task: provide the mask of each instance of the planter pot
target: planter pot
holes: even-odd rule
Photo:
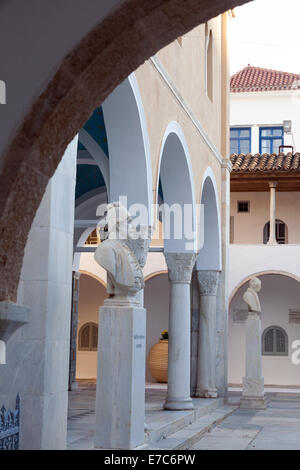
[[[159,342],[152,347],[149,353],[148,358],[148,366],[153,377],[157,382],[164,383],[168,383],[168,340],[159,340]]]

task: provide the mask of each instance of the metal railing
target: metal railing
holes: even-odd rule
[[[20,398],[18,393],[16,400],[16,408],[12,412],[9,408],[7,411],[3,405],[0,411],[0,450],[19,450],[19,442],[20,420]]]

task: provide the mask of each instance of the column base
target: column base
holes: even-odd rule
[[[265,396],[259,397],[249,397],[243,396],[241,399],[240,404],[240,408],[243,409],[254,409],[258,410],[267,408],[267,400]]]
[[[196,389],[194,396],[198,398],[218,398],[218,394],[217,389],[211,389],[207,390],[203,389]]]
[[[78,385],[77,381],[73,381],[75,382],[72,382],[69,388],[70,391],[77,391],[78,389]]]
[[[169,399],[167,398],[165,403],[164,404],[164,409],[167,410],[179,411],[182,410],[192,410],[194,409],[194,405],[191,398],[181,399]]]
[[[244,377],[243,380],[243,397],[257,397],[259,398],[264,396],[264,380],[262,377],[258,378],[252,378]]]

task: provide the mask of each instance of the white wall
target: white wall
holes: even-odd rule
[[[274,273],[289,274],[297,279],[300,279],[300,245],[240,245],[231,244],[229,248],[229,259],[230,263],[229,278],[229,297],[231,298],[237,287],[248,277],[258,273]]]
[[[294,137],[295,147],[294,151],[300,151],[300,100],[298,91],[279,91],[275,92],[270,92],[266,93],[262,92],[240,93],[230,93],[230,126],[281,126],[284,120],[292,120],[292,130]],[[259,131],[258,127],[253,127],[252,132],[252,147],[251,152],[254,154],[259,152]],[[291,135],[285,135],[284,145],[290,145],[293,141]]]
[[[263,243],[263,230],[265,225],[270,219],[270,193],[268,192],[231,192],[230,211],[230,215],[234,218],[233,243],[238,244],[259,244]],[[300,192],[292,191],[288,192],[276,192],[276,218],[285,222],[288,228],[288,244],[300,244],[300,215],[299,211],[300,201]],[[237,213],[237,201],[250,201],[250,213]]]
[[[296,386],[300,386],[300,365],[293,365],[291,361],[291,355],[293,351],[290,346],[294,340],[300,340],[300,324],[289,324],[289,318],[288,316],[290,308],[300,308],[300,286],[298,282],[285,276],[277,275],[265,275],[260,277],[262,284],[262,289],[259,295],[262,309],[262,332],[266,328],[273,325],[280,326],[287,332],[289,343],[289,356],[263,356],[263,373],[265,380],[265,385]],[[242,301],[242,296],[248,285],[244,285],[239,290],[230,303],[229,316],[229,383],[234,384],[241,384],[245,373],[245,323],[233,323],[233,311],[236,309],[247,309],[246,304]]]

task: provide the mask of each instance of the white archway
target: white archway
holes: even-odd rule
[[[264,270],[266,271],[255,272],[251,274],[249,274],[233,288],[230,294],[229,299],[229,307],[232,300],[240,288],[254,277],[258,277],[266,275],[275,274],[285,276],[295,280],[296,281],[300,283],[300,277],[297,275],[293,273],[284,271],[276,270]]]
[[[196,264],[198,270],[212,270],[221,271],[222,267],[221,231],[220,214],[219,200],[216,181],[212,168],[208,167],[204,175],[203,179],[201,195],[200,225],[199,236],[199,246],[200,250]]]
[[[112,92],[103,104],[103,112],[108,142],[109,152],[110,192],[110,201],[118,201],[120,196],[127,196],[128,210],[132,204],[143,204],[147,209],[148,215],[146,220],[142,219],[142,223],[151,225],[152,221],[152,173],[150,147],[146,120],[142,100],[137,81],[133,72],[128,78]]]
[[[164,242],[165,252],[195,252],[197,249],[197,232],[195,194],[191,161],[187,144],[184,134],[180,126],[177,122],[173,121],[168,126],[164,135],[161,148],[159,170],[159,176],[157,182],[157,199],[159,191],[159,182],[161,181],[164,205],[168,206],[170,213],[173,209],[182,215],[176,220],[176,224],[171,221],[164,212],[165,221],[170,220],[169,233],[166,233],[166,228],[164,225]]]

